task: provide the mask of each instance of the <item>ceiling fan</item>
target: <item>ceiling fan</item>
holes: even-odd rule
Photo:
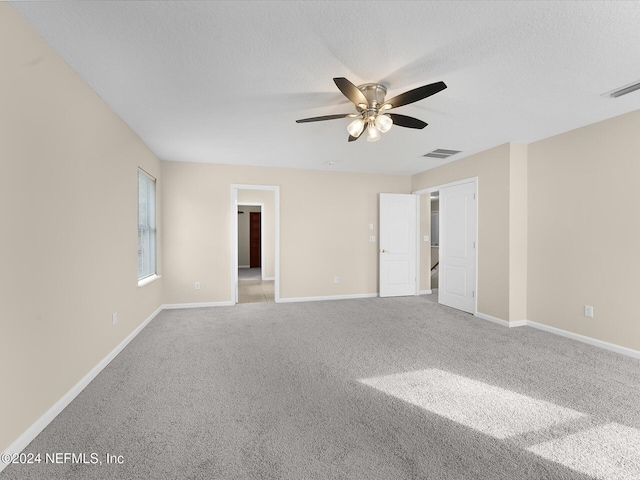
[[[322,116],[296,120],[296,123],[304,123],[337,119],[348,117],[355,118],[347,127],[349,133],[348,142],[356,141],[366,130],[368,141],[374,142],[380,139],[382,133],[387,132],[393,124],[407,128],[422,129],[428,124],[416,118],[394,113],[386,113],[387,110],[416,102],[439,92],[447,87],[443,81],[430,84],[411,90],[385,101],[386,87],[380,84],[368,83],[357,86],[345,78],[339,77],[333,79],[339,90],[355,105],[357,113],[339,114]]]

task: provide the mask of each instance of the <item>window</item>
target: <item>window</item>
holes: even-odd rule
[[[155,189],[156,183],[155,179],[142,170],[138,170],[138,278],[139,280],[156,274],[156,210]]]

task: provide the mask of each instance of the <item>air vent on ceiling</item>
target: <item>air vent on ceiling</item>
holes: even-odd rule
[[[625,95],[637,90],[640,90],[640,81],[625,86],[609,92],[602,95],[604,96],[608,96],[613,98],[617,98],[621,96]]]
[[[445,159],[451,156],[461,152],[462,151],[443,149],[437,149],[424,155],[422,156],[427,157],[441,159]]]

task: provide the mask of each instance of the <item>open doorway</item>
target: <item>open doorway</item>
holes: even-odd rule
[[[477,310],[477,207],[477,190],[478,178],[474,177],[413,192],[420,195],[420,251],[419,274],[421,294],[435,294],[438,303],[474,314]]]
[[[429,274],[431,281],[431,290],[437,295],[439,276],[439,191],[429,193],[430,211],[430,251]]]
[[[258,185],[232,185],[231,193],[232,219],[231,227],[232,237],[232,303],[279,302],[279,187]]]
[[[255,303],[274,302],[274,280],[269,278],[267,273],[263,269],[263,251],[266,247],[262,237],[267,236],[262,220],[265,203],[255,203],[238,201],[238,227],[237,242],[238,264],[238,303]],[[244,191],[239,196],[245,196]],[[268,258],[271,252],[266,252]]]

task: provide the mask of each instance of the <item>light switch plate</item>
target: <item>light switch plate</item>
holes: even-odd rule
[[[376,237],[377,236],[373,235],[369,237],[369,242],[374,243],[375,243],[376,239]]]

